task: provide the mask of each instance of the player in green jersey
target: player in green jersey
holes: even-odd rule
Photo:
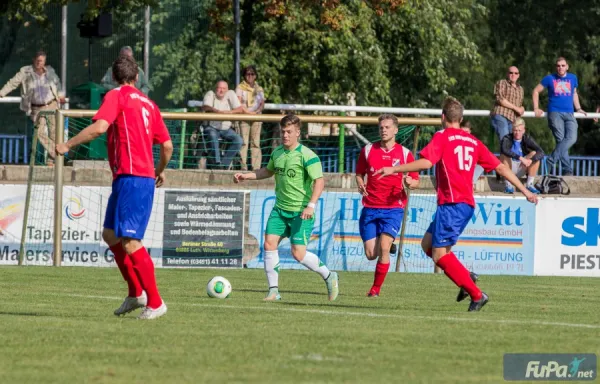
[[[314,209],[324,188],[324,182],[321,163],[317,155],[311,150],[299,143],[301,121],[296,115],[288,114],[281,119],[280,124],[282,145],[273,150],[267,167],[248,173],[235,173],[234,180],[237,184],[246,180],[259,180],[275,176],[275,186],[276,202],[267,223],[264,247],[264,267],[270,289],[265,300],[272,301],[281,299],[278,288],[279,265],[278,244],[285,237],[290,238],[292,255],[295,259],[309,269],[319,274],[325,280],[330,301],[336,300],[339,292],[337,272],[330,272],[314,253],[307,251],[307,245],[310,240],[314,223]]]

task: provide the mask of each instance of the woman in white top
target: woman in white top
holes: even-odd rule
[[[242,76],[244,80],[236,87],[236,94],[242,105],[250,112],[258,114],[262,113],[264,107],[265,99],[263,88],[256,83],[258,76],[255,66],[251,65],[246,67],[242,70]],[[243,140],[243,144],[240,150],[241,164],[242,170],[248,170],[247,162],[248,148],[248,144],[250,144],[252,169],[257,170],[261,168],[262,160],[262,154],[260,145],[260,141],[262,122],[240,122],[240,133]]]

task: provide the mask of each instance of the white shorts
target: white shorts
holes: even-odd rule
[[[512,160],[512,171],[516,176],[520,178],[526,175],[527,169],[526,167],[522,166],[520,161],[516,160]]]

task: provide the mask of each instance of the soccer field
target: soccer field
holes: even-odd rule
[[[457,288],[443,275],[390,273],[379,298],[369,299],[364,296],[372,281],[372,273],[340,273],[341,294],[336,302],[328,303],[325,285],[319,277],[307,271],[282,270],[280,284],[283,302],[264,303],[265,279],[263,270],[157,270],[158,283],[169,309],[165,317],[151,321],[138,321],[133,314],[118,319],[111,312],[121,304],[126,288],[117,269],[87,268],[3,267],[0,271],[0,356],[0,383],[201,383],[207,382],[314,383],[391,383],[416,382],[479,383],[502,382],[503,353],[600,353],[600,279],[584,278],[481,276],[480,285],[490,296],[490,302],[481,312],[467,313],[468,301],[455,303]],[[234,287],[232,297],[224,301],[206,297],[205,285],[209,278],[219,274],[228,278]]]

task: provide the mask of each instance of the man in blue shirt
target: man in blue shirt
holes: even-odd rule
[[[578,125],[574,115],[574,111],[586,114],[581,108],[579,98],[577,93],[578,81],[577,77],[573,74],[567,73],[569,67],[564,57],[559,57],[556,62],[557,72],[543,78],[533,91],[533,104],[536,117],[542,116],[543,112],[539,107],[539,93],[548,88],[548,115],[547,113],[548,124],[552,132],[556,142],[556,146],[554,150],[547,160],[549,169],[553,168],[556,163],[560,161],[562,168],[562,175],[569,176],[573,175],[568,150],[576,142]]]

